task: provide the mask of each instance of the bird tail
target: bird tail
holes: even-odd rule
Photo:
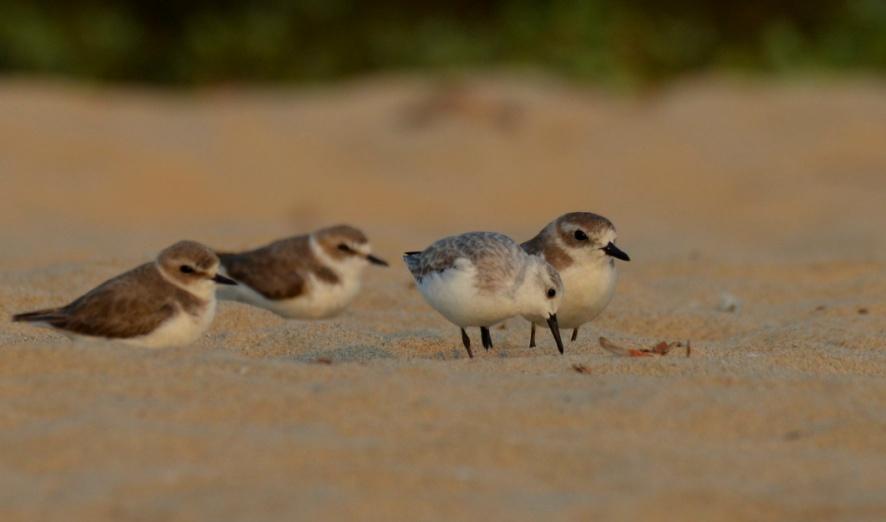
[[[417,277],[416,275],[420,267],[419,257],[420,251],[410,251],[404,253],[403,258],[405,263],[412,274]]]
[[[12,320],[14,322],[50,322],[61,318],[60,309],[56,308],[51,309],[46,309],[29,312],[21,313],[13,315]]]

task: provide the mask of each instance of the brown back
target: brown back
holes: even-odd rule
[[[66,306],[46,314],[44,320],[53,327],[79,334],[108,338],[129,338],[149,334],[162,323],[174,315],[179,307],[190,314],[196,314],[207,304],[195,296],[170,283],[163,278],[154,263],[147,263],[107,281]]]
[[[220,253],[219,257],[228,275],[247,285],[266,298],[272,300],[290,299],[303,294],[306,288],[308,275],[312,274],[319,279],[333,284],[339,282],[339,278],[335,272],[320,263],[310,250],[309,236],[304,235],[278,241],[254,250],[236,254],[232,253]]]

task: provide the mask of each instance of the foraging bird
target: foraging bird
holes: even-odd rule
[[[218,273],[219,261],[212,249],[193,241],[181,241],[162,251],[153,262],[149,262],[109,280],[67,305],[62,307],[17,314],[12,319],[16,322],[26,322],[50,327],[73,338],[93,338],[117,341],[137,346],[158,348],[185,345],[194,341],[210,326],[216,311],[215,284],[236,285],[234,281]]]
[[[528,315],[544,317],[562,354],[563,348],[559,333],[557,313],[563,294],[563,286],[560,277],[551,265],[538,256],[527,255],[511,238],[499,233],[489,232],[472,232],[440,239],[421,252],[406,252],[404,260],[425,300],[448,320],[460,327],[463,344],[469,356],[473,356],[465,327],[480,327],[483,345],[487,350],[493,346],[489,328],[500,321],[516,315]]]
[[[573,329],[571,340],[576,341],[579,328],[599,315],[608,304],[613,296],[617,279],[615,259],[630,261],[630,256],[615,245],[617,231],[606,217],[587,212],[574,212],[562,215],[542,229],[535,237],[521,245],[527,253],[542,257],[558,271],[566,290],[558,315],[560,328]],[[543,323],[545,317],[535,314],[525,314],[525,318],[531,322],[530,348],[535,346],[535,326]]]

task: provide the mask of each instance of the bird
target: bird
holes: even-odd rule
[[[362,231],[350,225],[337,225],[314,231],[308,234],[281,239],[255,249],[238,253],[219,252],[222,273],[240,283],[235,287],[218,288],[218,299],[242,302],[262,308],[288,319],[319,319],[332,317],[341,313],[360,291],[363,269],[370,264],[388,267],[386,261],[372,254],[368,239]]]
[[[15,322],[23,322],[49,327],[74,339],[106,339],[140,347],[163,348],[190,344],[208,329],[214,317],[216,309],[215,285],[236,285],[236,282],[218,273],[219,259],[211,249],[197,242],[186,240],[176,243],[161,251],[153,262],[148,262],[107,281],[65,306],[17,314],[11,319]]]
[[[573,329],[571,338],[573,342],[577,339],[579,328],[599,315],[612,299],[617,279],[617,272],[615,260],[630,261],[630,256],[615,245],[616,231],[610,220],[600,215],[588,212],[570,212],[562,215],[547,225],[533,238],[521,244],[522,249],[529,254],[543,258],[559,272],[566,290],[558,315],[560,328]],[[544,317],[536,314],[526,314],[525,318],[531,322],[530,347],[535,347],[535,327],[542,324]]]
[[[504,234],[493,232],[470,232],[440,239],[422,251],[405,252],[404,260],[422,296],[440,314],[460,328],[462,341],[469,358],[473,358],[470,339],[465,328],[480,327],[482,343],[486,351],[493,346],[489,328],[499,322],[513,316],[528,314],[545,318],[561,354],[563,350],[558,324],[557,311],[563,297],[563,285],[557,271],[542,258],[525,253],[514,240]]]

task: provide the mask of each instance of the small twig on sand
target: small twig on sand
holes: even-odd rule
[[[600,345],[606,350],[616,355],[626,357],[645,357],[652,356],[654,352],[634,349],[628,349],[615,344],[604,337],[600,337],[599,340]]]
[[[580,364],[573,364],[572,369],[576,372],[582,374],[591,374],[591,370],[590,368]]]
[[[599,342],[600,346],[609,352],[615,355],[625,357],[649,357],[654,355],[665,356],[675,347],[681,347],[683,343],[679,342],[670,343],[663,341],[658,343],[651,348],[643,348],[639,349],[627,348],[618,345],[610,341],[604,337],[600,337]],[[686,346],[686,357],[690,357],[691,349],[690,343],[687,339]]]

